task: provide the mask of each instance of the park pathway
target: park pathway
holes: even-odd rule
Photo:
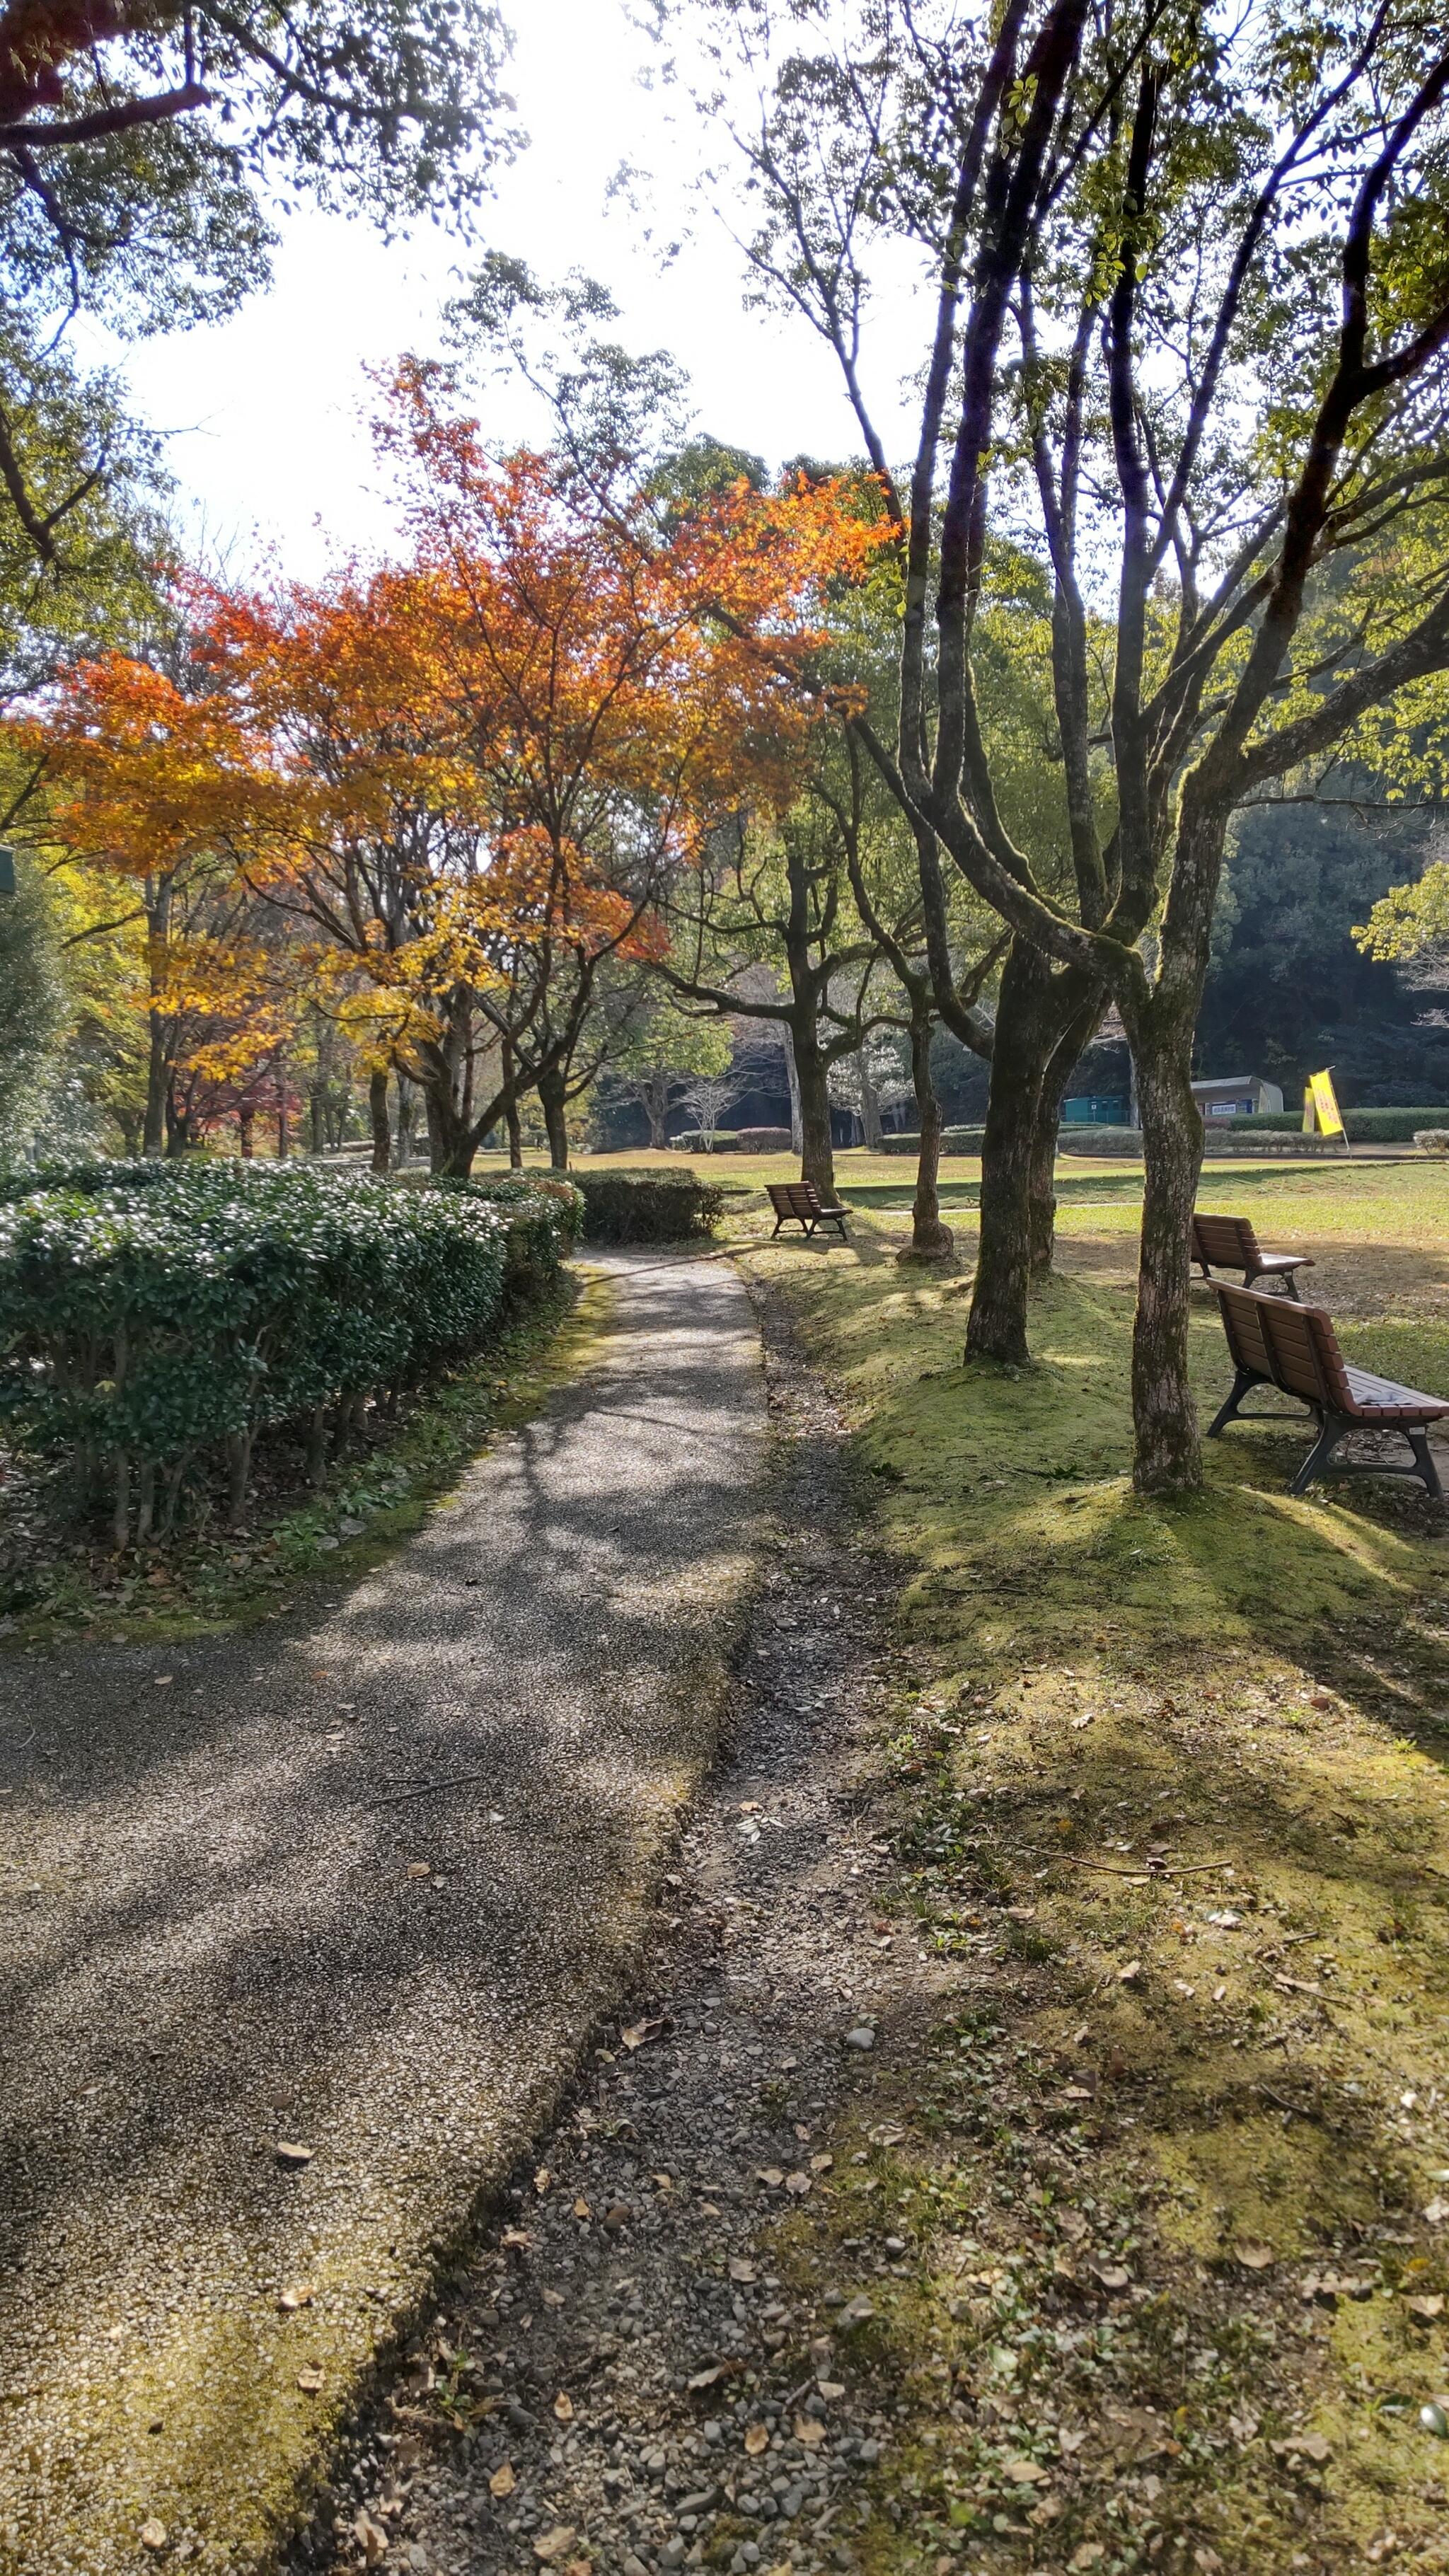
[[[720,1260],[622,1255],[610,1261],[614,1314],[583,1375],[471,1470],[413,1544],[318,1616],[172,1647],[77,1647],[0,1667],[0,2561],[7,2576],[107,2576],[150,2563],[239,2571],[253,2567],[374,2356],[420,2298],[438,2253],[535,2132],[637,1949],[651,1861],[712,1754],[733,1611],[752,1562],[765,1415],[757,1329],[741,1283]]]

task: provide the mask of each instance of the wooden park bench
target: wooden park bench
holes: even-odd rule
[[[1231,1420],[1282,1421],[1281,1415],[1243,1413],[1243,1399],[1255,1385],[1270,1385],[1307,1406],[1319,1434],[1288,1490],[1301,1495],[1315,1477],[1325,1474],[1393,1474],[1420,1477],[1432,1499],[1442,1499],[1442,1488],[1426,1436],[1427,1424],[1449,1416],[1449,1400],[1432,1397],[1344,1363],[1330,1316],[1325,1310],[1213,1281],[1235,1374],[1233,1387],[1209,1429],[1216,1438]],[[1333,1454],[1345,1436],[1356,1430],[1390,1430],[1402,1433],[1411,1450],[1411,1463],[1335,1460]]]
[[[1289,1253],[1265,1252],[1259,1247],[1252,1223],[1246,1218],[1195,1213],[1192,1220],[1192,1251],[1205,1279],[1211,1280],[1211,1264],[1241,1272],[1245,1288],[1262,1278],[1282,1279],[1291,1297],[1297,1299],[1296,1270],[1314,1265],[1311,1257]]]
[[[842,1240],[846,1240],[844,1207],[822,1203],[813,1183],[801,1182],[767,1183],[768,1194],[776,1219],[771,1241],[787,1222],[798,1222],[808,1238],[813,1236],[821,1224],[828,1223],[837,1226]]]

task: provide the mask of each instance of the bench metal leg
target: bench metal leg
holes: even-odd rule
[[[1207,1435],[1210,1439],[1217,1437],[1236,1414],[1245,1396],[1254,1385],[1266,1382],[1254,1372],[1240,1368],[1236,1372],[1233,1386],[1210,1426]]]
[[[1350,1420],[1334,1413],[1326,1413],[1321,1416],[1319,1437],[1288,1488],[1291,1495],[1301,1496],[1313,1480],[1327,1469],[1333,1453],[1345,1435],[1355,1427]]]
[[[1406,1432],[1417,1470],[1431,1499],[1443,1501],[1443,1492],[1436,1465],[1429,1447],[1426,1431],[1421,1427]]]

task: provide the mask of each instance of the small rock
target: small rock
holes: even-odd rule
[[[1419,2421],[1422,2429],[1436,2438],[1442,2439],[1449,2438],[1449,2415],[1444,2406],[1436,2401],[1428,2401],[1419,2409]]]
[[[863,2051],[873,2048],[875,2041],[875,2032],[872,2026],[862,2023],[851,2028],[844,2036],[844,2044],[848,2047]]]
[[[168,2535],[166,2527],[157,2517],[149,2517],[141,2527],[138,2535],[140,2546],[154,2553],[162,2550],[167,2546]]]
[[[284,2166],[293,2169],[304,2169],[313,2159],[315,2151],[309,2146],[289,2141],[277,2141],[274,2150],[277,2161]]]

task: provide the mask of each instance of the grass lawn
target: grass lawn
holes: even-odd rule
[[[1306,1434],[1239,1428],[1211,1447],[1208,1494],[1187,1507],[1144,1506],[1130,1492],[1127,1384],[1136,1209],[1109,1199],[1063,1209],[1060,1272],[1036,1303],[1030,1370],[962,1368],[972,1226],[958,1214],[955,1273],[897,1268],[900,1215],[862,1210],[848,1251],[762,1242],[762,1220],[744,1211],[730,1231],[746,1264],[778,1284],[846,1405],[878,1525],[902,1569],[888,1761],[899,1819],[898,1923],[940,1967],[938,2026],[901,2058],[899,2122],[842,2142],[836,2191],[798,2221],[797,2261],[848,2280],[849,2247],[893,2224],[911,2251],[904,2277],[870,2285],[877,2316],[859,2331],[906,2400],[905,2440],[867,2541],[867,2566],[1113,2571],[1155,2565],[1244,2576],[1449,2563],[1449,2343],[1449,1525],[1411,1487],[1368,1482],[1285,1495]],[[1212,1171],[1204,1203],[1250,1209],[1265,1243],[1308,1252],[1351,1359],[1449,1392],[1449,1177],[1424,1164]],[[1195,1306],[1194,1362],[1202,1403],[1214,1406],[1231,1375],[1207,1296]]]

